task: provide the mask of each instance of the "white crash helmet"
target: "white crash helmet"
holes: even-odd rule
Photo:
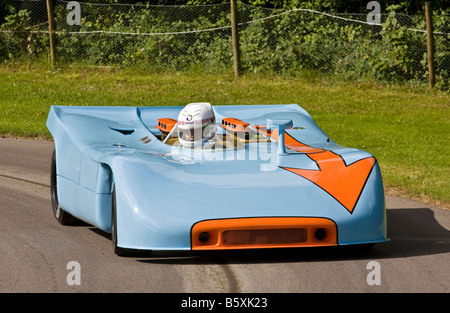
[[[184,146],[188,147],[201,146],[203,142],[205,142],[213,138],[216,131],[215,115],[210,103],[190,103],[184,107],[182,111],[179,114],[177,124],[178,136],[180,143]]]

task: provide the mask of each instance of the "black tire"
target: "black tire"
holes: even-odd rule
[[[58,188],[57,184],[56,161],[56,153],[57,152],[53,151],[51,164],[50,187],[51,195],[51,199],[53,214],[59,223],[63,225],[72,225],[80,221],[74,217],[70,214],[64,211],[59,204],[57,192]]]

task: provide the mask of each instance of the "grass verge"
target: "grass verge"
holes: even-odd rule
[[[238,104],[278,104],[297,103],[309,112],[317,123],[333,140],[342,145],[366,150],[376,155],[381,167],[386,189],[391,192],[443,207],[450,208],[449,172],[449,117],[450,95],[415,85],[388,85],[366,82],[348,82],[312,74],[296,77],[246,75],[236,80],[231,73],[220,74],[190,73],[158,73],[135,69],[123,69],[107,67],[69,67],[53,70],[40,67],[33,68],[12,64],[0,66],[0,134],[8,136],[52,138],[44,125],[51,105],[107,106],[111,105],[136,106],[169,105],[184,105],[190,102],[206,101],[215,105]]]

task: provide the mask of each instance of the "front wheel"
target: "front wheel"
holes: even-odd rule
[[[56,153],[54,150],[53,152],[51,164],[50,186],[51,194],[51,199],[53,214],[60,224],[65,225],[71,225],[77,222],[79,220],[74,217],[68,213],[63,210],[60,205],[58,199],[57,173],[56,168]]]

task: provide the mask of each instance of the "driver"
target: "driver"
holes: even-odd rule
[[[215,135],[216,130],[215,115],[210,103],[189,103],[179,114],[177,124],[178,138],[181,144],[185,147],[201,147],[212,140]]]

